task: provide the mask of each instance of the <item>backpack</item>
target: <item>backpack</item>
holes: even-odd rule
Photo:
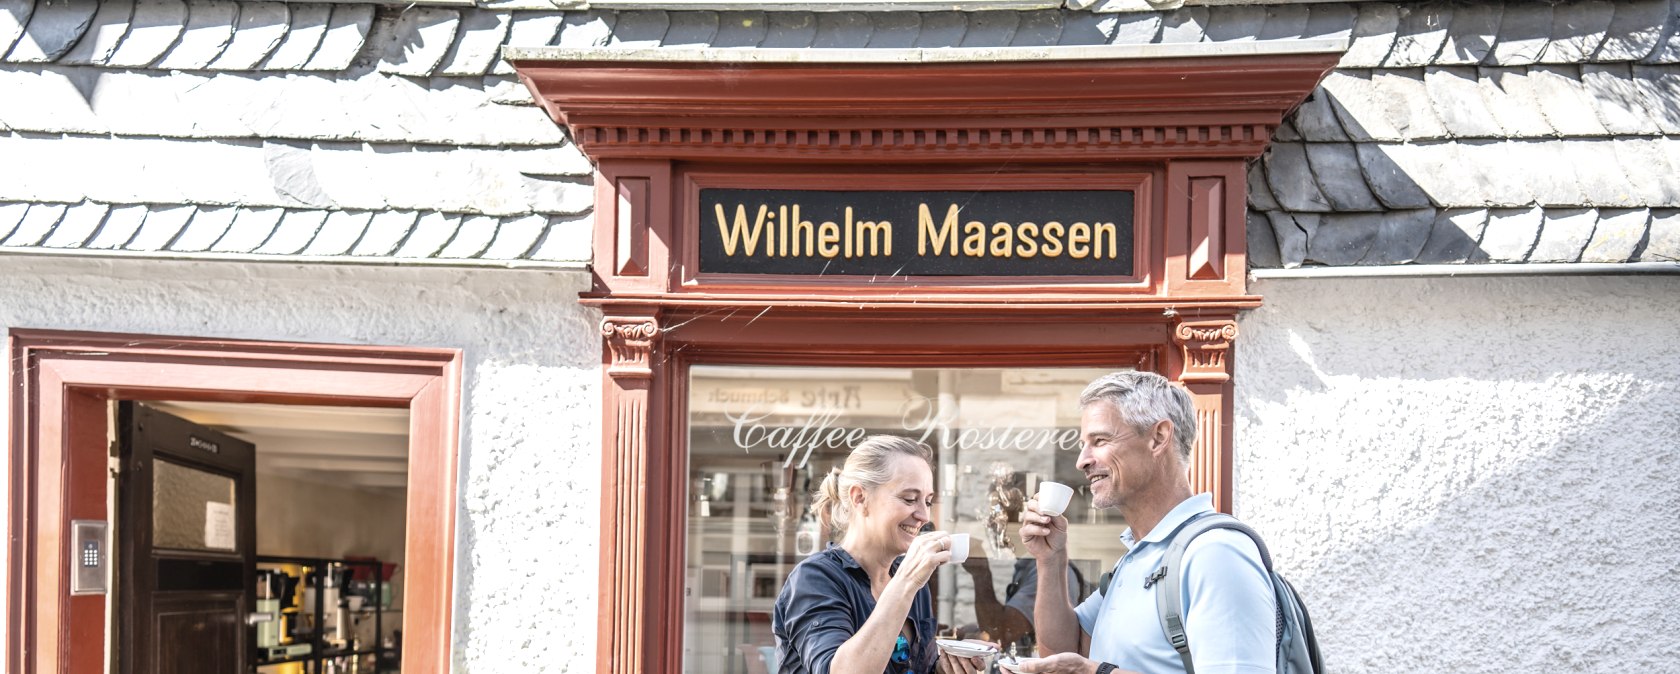
[[[1183,620],[1183,608],[1181,601],[1182,558],[1189,544],[1199,535],[1213,529],[1230,529],[1243,533],[1251,539],[1258,549],[1267,574],[1272,582],[1277,602],[1277,674],[1321,674],[1325,671],[1308,612],[1292,585],[1275,571],[1267,548],[1257,533],[1231,516],[1220,513],[1209,513],[1186,521],[1173,536],[1159,569],[1154,573],[1158,611],[1165,635],[1180,655],[1187,674],[1195,674]]]

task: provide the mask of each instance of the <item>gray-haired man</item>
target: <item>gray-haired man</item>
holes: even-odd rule
[[[1151,579],[1175,531],[1194,516],[1213,510],[1210,495],[1192,493],[1188,478],[1188,462],[1196,431],[1194,405],[1188,393],[1160,375],[1144,372],[1116,372],[1093,381],[1081,395],[1081,447],[1077,467],[1087,476],[1095,507],[1118,509],[1130,527],[1121,537],[1129,550],[1118,562],[1108,585],[1074,608],[1066,594],[1067,522],[1063,517],[1044,515],[1031,500],[1022,516],[1021,536],[1038,563],[1039,594],[1034,609],[1042,660],[1026,663],[1021,670],[1029,673],[1108,674],[1117,670],[1159,674],[1184,671],[1183,661],[1162,632]],[[1216,529],[1196,538],[1183,557],[1182,606],[1192,655],[1198,674],[1275,672],[1276,665],[1275,597],[1256,545],[1242,533]]]

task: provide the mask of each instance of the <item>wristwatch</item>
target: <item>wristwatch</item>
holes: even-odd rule
[[[1098,664],[1095,674],[1110,674],[1117,669],[1116,665],[1106,662],[1102,662]]]

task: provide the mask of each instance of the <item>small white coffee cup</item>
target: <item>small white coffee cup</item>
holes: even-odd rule
[[[1061,483],[1050,481],[1040,482],[1037,498],[1039,512],[1053,516],[1060,516],[1067,509],[1074,491],[1070,486]]]
[[[951,556],[949,562],[955,564],[959,564],[965,561],[968,557],[970,545],[970,534],[964,533],[953,533],[950,538],[951,542],[950,552]]]

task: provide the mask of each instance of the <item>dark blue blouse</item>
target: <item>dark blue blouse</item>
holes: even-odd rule
[[[828,674],[832,660],[841,645],[859,631],[876,606],[867,573],[856,560],[839,546],[832,545],[795,565],[774,606],[772,627],[778,642],[780,674]],[[935,638],[936,623],[929,589],[924,585],[916,594],[908,617],[914,628],[909,641],[910,663],[902,665],[889,662],[884,674],[931,674],[938,656]],[[894,561],[890,573],[895,573],[901,558]]]

